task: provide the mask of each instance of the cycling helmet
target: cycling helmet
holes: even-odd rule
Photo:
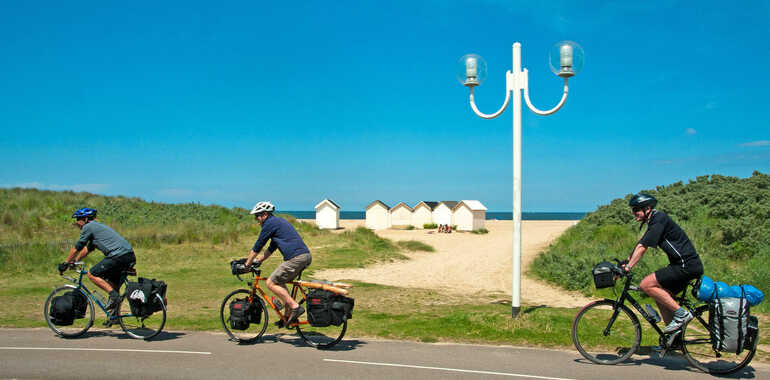
[[[271,203],[268,201],[259,201],[253,208],[250,213],[251,214],[256,214],[264,212],[272,212],[275,210],[275,206]]]
[[[648,206],[652,208],[656,206],[657,202],[656,198],[655,198],[650,195],[644,193],[640,193],[635,195],[630,199],[629,204],[630,207],[635,210],[646,208]]]
[[[96,217],[97,213],[97,209],[87,208],[81,208],[77,210],[76,210],[72,217],[77,219],[86,218],[92,219]]]

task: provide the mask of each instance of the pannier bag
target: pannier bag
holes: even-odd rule
[[[249,303],[247,298],[241,299],[236,299],[229,304],[230,312],[229,322],[231,328],[237,330],[247,330],[251,322],[253,311],[252,312],[253,305]]]
[[[747,332],[746,339],[744,339],[744,343],[743,348],[746,349],[752,349],[758,336],[758,321],[757,316],[749,315],[747,321]]]
[[[352,318],[352,310],[354,306],[354,299],[336,294],[330,291],[315,289],[310,291],[307,298],[308,308],[308,320],[311,325],[315,327],[326,327],[330,325],[338,326],[348,319]]]
[[[740,354],[744,347],[744,341],[747,336],[747,329],[749,313],[749,305],[744,298],[719,298],[709,303],[709,325],[711,326],[712,342],[713,348],[718,351],[729,352]]]
[[[599,263],[594,267],[592,271],[595,285],[597,289],[612,287],[615,285],[615,279],[612,270],[615,264],[605,261]]]
[[[59,326],[68,326],[73,324],[74,319],[84,318],[87,307],[87,300],[83,294],[77,290],[73,290],[67,292],[60,296],[57,296],[52,299],[49,314],[52,323]]]
[[[147,278],[139,277],[137,282],[128,282],[126,289],[126,293],[128,298],[132,314],[141,317],[146,317],[155,312],[162,310],[162,306],[157,296],[158,294],[163,300],[163,304],[167,304],[166,292],[167,286],[165,282]]]

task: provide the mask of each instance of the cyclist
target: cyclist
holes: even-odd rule
[[[90,269],[88,276],[93,283],[109,294],[109,301],[106,307],[109,310],[114,309],[119,303],[119,296],[120,278],[121,272],[134,266],[136,259],[132,246],[122,237],[111,228],[96,221],[97,210],[90,208],[79,208],[71,217],[76,219],[76,224],[81,231],[81,235],[69,253],[64,263],[60,264],[58,270],[63,273],[73,262],[83,260],[93,249],[99,249],[106,257]]]
[[[248,268],[253,262],[260,264],[272,254],[277,247],[285,260],[274,271],[266,281],[268,288],[283,301],[285,306],[290,312],[288,321],[292,322],[305,311],[290,295],[285,284],[297,277],[300,272],[310,265],[312,258],[309,250],[298,233],[290,223],[284,219],[273,215],[275,209],[274,205],[267,201],[259,201],[251,211],[262,228],[258,238],[244,264]],[[258,254],[266,244],[268,240],[272,240],[264,253]]]
[[[636,220],[641,222],[640,229],[646,222],[647,230],[636,246],[629,259],[628,263],[625,267],[626,271],[630,271],[640,260],[649,247],[659,247],[667,254],[670,264],[645,277],[640,284],[642,290],[655,300],[666,324],[664,333],[670,333],[678,330],[687,322],[693,318],[691,313],[676,302],[673,296],[683,290],[690,280],[698,278],[703,275],[703,267],[700,258],[690,240],[683,230],[665,213],[655,209],[657,201],[654,197],[644,193],[635,194],[628,203]]]

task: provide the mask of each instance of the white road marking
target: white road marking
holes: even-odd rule
[[[421,369],[436,370],[454,372],[472,373],[477,374],[494,375],[514,377],[530,378],[550,380],[575,380],[573,379],[561,378],[531,375],[498,372],[471,370],[436,367],[401,364],[388,363],[370,362],[345,360],[327,359],[323,359],[324,361],[367,365],[380,366],[397,367]]]
[[[43,347],[0,347],[0,350],[52,350],[75,351],[96,351],[119,352],[134,352],[157,353],[167,353],[188,354],[207,355],[211,355],[211,352],[182,351],[166,350],[153,350],[131,349],[106,349],[84,348],[65,348]]]

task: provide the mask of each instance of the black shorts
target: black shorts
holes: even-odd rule
[[[120,277],[122,272],[127,269],[133,267],[136,261],[135,254],[131,252],[115,257],[106,257],[90,269],[90,273],[95,276],[102,278],[110,282],[116,289],[117,291],[120,286]]]
[[[654,272],[656,279],[661,286],[672,294],[675,295],[683,291],[689,282],[690,281],[701,277],[703,273],[702,267],[691,268],[691,270],[687,270],[679,266],[673,266],[669,265]]]

